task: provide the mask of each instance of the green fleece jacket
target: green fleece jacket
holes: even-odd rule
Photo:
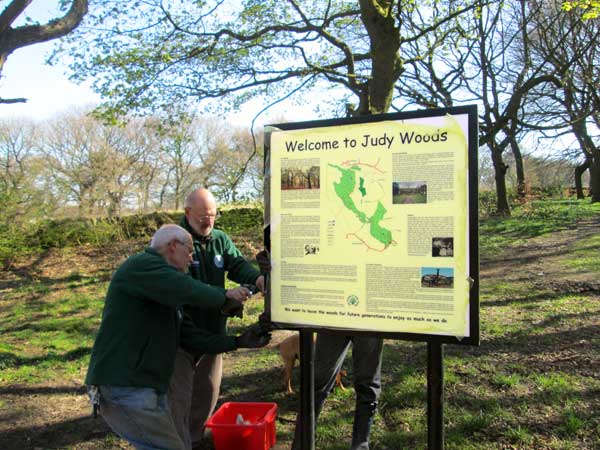
[[[246,260],[227,234],[221,230],[213,229],[208,239],[196,235],[184,216],[179,224],[193,236],[194,252],[194,260],[200,262],[197,270],[190,270],[190,274],[195,278],[215,287],[224,288],[225,282],[225,276],[232,281],[242,284],[253,284],[260,275],[259,271]],[[227,318],[220,314],[218,310],[204,311],[192,304],[185,306],[185,311],[199,328],[210,332],[222,334],[226,334],[226,322]],[[187,343],[182,343],[182,347],[188,349]]]
[[[115,272],[108,289],[100,328],[93,347],[85,384],[153,388],[162,393],[166,392],[174,366],[175,354],[181,338],[188,348],[197,353],[220,353],[236,349],[235,337],[198,330],[183,313],[182,305],[193,305],[199,315],[218,312],[225,302],[225,290],[196,281],[172,266],[153,248],[129,257]]]

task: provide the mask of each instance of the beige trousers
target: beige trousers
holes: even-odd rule
[[[190,448],[201,441],[205,430],[205,423],[212,414],[218,400],[223,369],[223,359],[221,354],[215,355],[204,355],[197,359],[182,349],[177,350],[174,372],[171,379],[168,396],[172,415],[179,433]]]

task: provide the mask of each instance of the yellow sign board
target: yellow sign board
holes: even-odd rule
[[[469,198],[469,114],[443,114],[430,116],[292,129],[271,128],[269,155],[269,208],[271,255],[271,317],[274,322],[309,327],[390,333],[409,333],[450,336],[461,339],[470,336],[470,292],[473,281],[470,271]]]

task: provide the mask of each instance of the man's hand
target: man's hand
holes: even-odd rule
[[[238,348],[258,348],[263,347],[269,343],[271,338],[271,334],[263,332],[258,324],[254,324],[248,328],[245,332],[235,338],[236,344]]]
[[[243,318],[243,314],[244,302],[231,298],[226,297],[225,303],[221,309],[221,314],[227,317],[231,317],[235,316],[236,317]]]
[[[261,275],[255,280],[255,284],[258,289],[264,294],[265,292],[265,277],[262,275]]]
[[[227,290],[225,295],[227,299],[231,299],[236,300],[242,302],[246,301],[252,294],[250,290],[243,286],[238,286],[238,287]]]
[[[268,273],[271,271],[270,256],[268,251],[266,250],[262,250],[261,252],[257,253],[256,258],[256,260],[259,266],[261,274],[262,273]]]
[[[262,332],[269,332],[273,330],[274,328],[271,322],[270,315],[268,312],[264,312],[259,315],[258,324]]]

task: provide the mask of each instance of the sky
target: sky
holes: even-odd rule
[[[101,97],[92,90],[90,85],[77,85],[69,80],[68,67],[60,64],[53,66],[46,65],[45,61],[57,41],[51,41],[46,43],[32,45],[18,49],[9,56],[4,66],[0,80],[0,98],[28,98],[27,103],[0,104],[0,118],[23,117],[42,121],[75,108],[83,108],[95,105],[101,101]],[[314,120],[315,116],[311,106],[302,107],[280,104],[260,116],[255,123],[255,127],[283,119],[297,121]],[[25,20],[25,13],[34,20],[44,23],[49,19],[62,15],[53,8],[57,3],[46,0],[35,0],[25,11],[24,15],[15,22],[15,26],[23,24]],[[263,107],[256,102],[250,102],[243,110],[226,116],[228,122],[243,126],[250,127],[254,117]],[[5,7],[5,2],[0,1],[0,11]]]
[[[18,49],[7,58],[0,81],[0,96],[4,98],[28,98],[27,103],[7,104],[0,104],[0,117],[26,117],[42,120],[75,106],[82,106],[98,102],[99,98],[89,87],[78,86],[69,81],[64,67],[51,67],[44,64],[45,59],[55,44],[51,42],[29,46]],[[32,2],[15,22],[13,26],[23,25],[28,17],[35,21],[45,23],[50,19],[64,14],[56,11],[57,2],[50,2],[45,0]],[[0,10],[7,5],[3,0],[0,4]]]
[[[84,107],[97,104],[101,101],[101,97],[93,91],[89,85],[78,85],[68,80],[68,68],[62,65],[54,66],[45,65],[45,59],[54,45],[50,42],[26,47],[17,50],[8,57],[0,81],[0,97],[5,98],[12,98],[23,97],[28,99],[27,103],[7,104],[0,104],[0,118],[19,117],[25,117],[37,120],[44,120],[76,107]],[[249,127],[255,114],[261,110],[260,106],[251,102],[243,111],[227,116],[230,122],[235,123]],[[274,108],[267,117],[262,115],[256,122],[262,124],[268,122],[269,117],[278,119],[289,114],[289,109],[283,105],[279,108]],[[310,107],[304,108],[294,107],[294,120],[310,120],[315,117]]]
[[[0,96],[7,98],[23,97],[28,99],[27,103],[9,104],[0,104],[0,117],[25,117],[42,120],[77,106],[81,107],[98,103],[101,98],[88,87],[77,85],[69,81],[64,67],[51,67],[44,64],[45,57],[53,46],[50,42],[26,47],[18,50],[9,56],[5,64],[0,83]]]
[[[89,85],[78,85],[69,81],[68,67],[62,65],[50,66],[45,64],[45,59],[50,53],[53,46],[52,42],[20,48],[9,56],[5,64],[0,81],[0,98],[12,98],[23,97],[28,99],[27,103],[7,104],[0,104],[0,118],[23,117],[41,121],[75,108],[82,108],[98,104],[101,100],[100,96],[94,92]],[[273,108],[258,118],[254,127],[283,119],[301,121],[314,120],[315,116],[311,106],[301,107],[282,104]],[[227,121],[249,128],[254,117],[263,107],[252,100],[242,111],[227,116]]]

